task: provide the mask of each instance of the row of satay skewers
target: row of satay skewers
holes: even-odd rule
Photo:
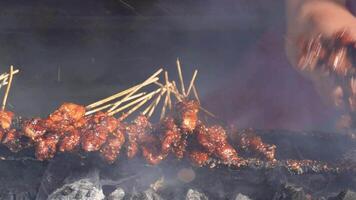
[[[302,168],[308,166],[312,167],[319,166],[328,167],[317,162],[299,161],[290,160],[286,162],[280,162],[275,159],[276,146],[264,143],[261,138],[257,136],[251,131],[241,132],[236,140],[236,149],[230,143],[226,130],[220,125],[209,126],[200,119],[201,110],[209,115],[213,115],[201,107],[197,91],[194,83],[198,72],[195,71],[186,91],[179,60],[177,60],[177,66],[180,84],[180,90],[175,81],[168,80],[168,72],[164,73],[165,80],[163,84],[159,82],[159,76],[164,70],[160,69],[146,80],[128,89],[86,106],[70,103],[64,103],[56,110],[45,118],[20,119],[20,117],[15,117],[13,113],[4,109],[0,113],[0,142],[12,151],[17,152],[25,148],[34,147],[37,160],[48,160],[54,157],[57,152],[76,152],[99,153],[103,159],[110,163],[115,162],[123,150],[129,160],[139,154],[150,164],[155,165],[170,156],[179,159],[188,159],[198,166],[213,166],[220,164],[238,167],[243,166],[254,166],[263,164],[270,166],[275,166],[279,163],[291,170],[300,173]],[[162,100],[163,100],[159,123],[151,124],[149,120]],[[235,149],[254,153],[254,158],[242,158]],[[159,88],[147,93],[139,91],[149,85],[155,85]],[[139,113],[130,123],[124,120],[135,112]],[[11,81],[14,73],[12,67],[9,76]],[[194,93],[195,98],[190,98],[190,92]],[[9,89],[12,82],[8,81]]]

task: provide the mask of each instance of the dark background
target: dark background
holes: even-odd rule
[[[0,68],[3,73],[11,63],[22,71],[16,76],[15,83],[9,99],[10,104],[9,109],[26,116],[46,115],[63,102],[70,101],[82,104],[86,104],[111,94],[145,79],[162,65],[170,71],[171,76],[176,75],[175,61],[177,57],[181,59],[185,76],[190,77],[194,68],[199,69],[197,85],[203,100],[204,106],[216,114],[223,121],[242,127],[298,129],[329,129],[334,112],[325,106],[309,81],[305,79],[289,65],[284,52],[285,30],[285,20],[284,1],[280,0],[108,0],[35,1],[21,0],[19,1],[0,1]]]

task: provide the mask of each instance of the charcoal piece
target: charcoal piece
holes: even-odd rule
[[[304,192],[303,188],[292,185],[286,184],[280,190],[276,192],[273,198],[273,200],[309,200]]]
[[[109,196],[108,194],[107,200],[123,200],[125,196],[125,192],[122,188],[119,188],[115,189]]]
[[[103,200],[105,197],[101,188],[102,187],[99,187],[89,179],[82,179],[75,182],[68,184],[66,184],[62,187],[53,192],[48,198],[50,200],[70,200],[74,199],[81,200]]]
[[[355,192],[350,190],[345,190],[347,191],[343,191],[339,193],[336,197],[329,198],[328,200],[355,200],[356,198],[356,194]]]
[[[186,200],[208,200],[209,198],[204,194],[198,191],[193,189],[189,189],[186,196]]]
[[[152,189],[148,189],[148,190],[141,192],[134,192],[129,199],[132,200],[163,200],[163,198]]]
[[[237,195],[235,199],[236,200],[251,200],[249,197],[240,193],[238,194]]]

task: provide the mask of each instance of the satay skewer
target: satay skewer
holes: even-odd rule
[[[4,73],[0,75],[0,81],[6,80],[9,76],[9,73]],[[12,74],[14,75],[18,73],[20,71],[17,69],[15,70],[14,70]]]
[[[4,111],[5,109],[8,96],[11,86],[13,78],[14,72],[12,64],[10,67],[9,79],[7,87],[5,93],[2,104],[2,110]]]
[[[142,83],[136,88],[132,91],[126,96],[121,100],[115,103],[112,107],[112,108],[109,109],[109,113],[110,112],[114,110],[124,101],[131,96],[140,89],[145,86],[146,83],[149,82],[160,74],[163,70],[162,68],[161,68],[146,80]]]
[[[141,113],[144,115],[146,115],[151,109],[154,105],[156,101],[154,100],[150,103],[150,105]],[[163,94],[164,90],[166,90],[163,86],[161,87],[162,91],[161,92],[155,99],[160,98],[161,98],[161,97]]]
[[[164,118],[166,110],[166,106],[167,107],[170,96],[170,84],[168,78],[168,73],[169,72],[165,71],[165,83],[167,88],[167,92],[165,98],[162,108],[160,118],[161,121]]]
[[[180,61],[178,58],[177,61],[176,61],[178,73],[181,86],[181,90],[183,95],[185,96],[186,92],[185,94],[185,87],[182,73]]]
[[[142,101],[147,101],[153,97],[153,96],[161,91],[161,88],[160,88],[156,90],[147,94],[146,95],[139,98],[134,101],[131,102],[123,106],[118,108],[116,110],[110,111],[110,109],[107,113],[112,116],[113,115],[114,115],[119,112],[133,105]]]
[[[196,88],[194,84],[193,83],[192,90],[193,88],[193,93],[195,97],[199,104],[200,104],[200,99]]]
[[[130,110],[126,113],[122,114],[121,118],[120,116],[119,119],[117,120],[122,121],[126,118],[131,114],[144,105],[150,98],[147,98],[145,99]]]
[[[120,92],[111,96],[101,100],[93,103],[87,106],[86,107],[87,110],[89,110],[99,106],[106,103],[123,96],[128,94],[142,85],[139,84]],[[146,86],[151,84],[159,80],[160,79],[156,77],[148,81],[144,84],[141,86]]]
[[[154,103],[147,116],[149,118],[151,117],[154,112],[155,108],[156,108],[160,101],[162,96],[163,96],[166,91],[166,89],[163,89],[161,93],[156,99],[154,102]]]
[[[170,110],[172,110],[171,95],[171,89],[172,85],[169,80],[168,74],[167,70],[165,74],[165,80],[167,85],[169,82],[169,88],[170,88],[167,93],[168,97],[168,101],[167,103]]]
[[[107,104],[105,105],[94,109],[86,112],[85,115],[89,115],[95,113],[99,111],[101,111],[110,107],[113,106],[113,103],[109,103],[111,104]],[[142,96],[146,94],[146,92],[141,92],[141,93],[134,95],[127,99],[125,102],[128,101],[135,99]]]
[[[189,96],[190,93],[194,84],[194,82],[196,78],[198,71],[199,70],[195,70],[191,80],[189,86],[186,96]]]

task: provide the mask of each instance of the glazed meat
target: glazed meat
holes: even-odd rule
[[[191,151],[189,155],[190,159],[193,163],[194,164],[200,167],[204,166],[208,163],[209,159],[209,154],[205,152],[199,151]]]
[[[12,112],[8,111],[0,111],[0,125],[2,129],[10,129],[11,125],[14,115]]]
[[[162,142],[161,148],[162,154],[169,154],[169,152],[173,151],[173,147],[178,147],[181,141],[182,135],[177,126],[174,122],[174,119],[170,117],[167,117],[161,124],[161,128],[159,131],[160,137]]]
[[[48,118],[44,120],[44,125],[47,129],[48,130],[60,133],[61,134],[68,131],[73,130],[75,127],[75,123],[82,119],[84,117],[85,113],[85,107],[76,104],[70,103],[64,103],[55,111],[51,114],[50,114]]]
[[[116,119],[104,113],[100,112],[92,116],[88,117],[89,118],[87,121],[86,125],[81,131],[82,139],[81,144],[84,151],[90,152],[94,151],[98,151],[105,142],[109,134],[111,134],[114,132],[118,125],[118,123]]]
[[[36,158],[39,160],[47,160],[53,158],[56,152],[57,142],[58,144],[59,139],[58,135],[52,134],[47,134],[49,135],[42,136],[36,144],[35,149]]]
[[[245,132],[241,133],[239,138],[238,139],[238,143],[239,147],[243,149],[250,150],[253,152],[261,155],[266,159],[270,161],[276,160],[275,159],[275,152],[276,146],[274,145],[270,145],[263,142],[261,138],[257,136],[250,130],[246,130]]]
[[[197,124],[198,120],[199,104],[197,101],[192,100],[190,101],[185,101],[179,102],[176,104],[175,117],[176,122],[179,127],[183,132],[187,132],[189,133],[193,132]]]
[[[139,142],[144,140],[144,138],[145,134],[150,133],[152,128],[151,124],[148,120],[144,115],[140,115],[134,120],[132,124],[127,125],[125,131],[127,135],[128,139],[127,150],[127,156],[128,158],[132,158],[137,154],[139,149],[138,146]]]
[[[240,160],[236,151],[228,142],[227,140],[227,136],[225,130],[220,126],[214,126],[207,128],[203,125],[199,125],[196,132],[199,144],[201,144],[204,149],[210,154],[213,154],[219,158],[225,163],[230,165],[231,164],[238,164],[239,159]]]
[[[39,118],[35,118],[31,120],[29,120],[24,122],[22,129],[23,130],[23,134],[32,140],[35,141],[40,137],[44,135],[45,134],[47,130],[45,126],[44,125],[43,120]]]
[[[143,158],[144,157],[148,163],[152,165],[156,165],[160,163],[161,161],[167,157],[167,154],[162,154],[164,153],[160,152],[160,139],[151,134],[147,134],[142,140],[141,146]]]
[[[81,137],[80,132],[81,131],[76,130],[72,130],[64,135],[61,139],[59,143],[59,151],[64,152],[70,152],[74,150],[78,145],[79,147]]]
[[[102,156],[108,163],[112,163],[116,160],[125,141],[125,137],[122,128],[121,130],[120,128],[116,130],[115,134],[113,134],[108,137],[106,142],[101,149],[100,152]]]
[[[17,152],[23,149],[24,145],[22,144],[21,137],[22,136],[20,132],[18,132],[14,129],[12,129],[7,131],[3,138],[2,143],[9,148],[9,150],[13,152]]]

